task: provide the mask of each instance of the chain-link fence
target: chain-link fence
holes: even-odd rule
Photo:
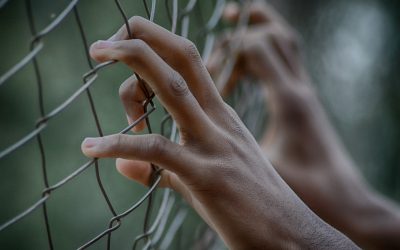
[[[44,230],[47,244],[50,249],[58,249],[73,245],[65,242],[73,242],[78,249],[84,249],[91,246],[109,249],[113,246],[121,247],[119,241],[129,242],[133,249],[140,247],[147,249],[169,249],[178,236],[191,235],[189,240],[181,239],[177,246],[185,248],[195,244],[195,238],[202,240],[202,233],[206,227],[202,224],[193,223],[192,232],[184,234],[182,226],[189,212],[185,204],[169,189],[161,190],[162,194],[156,197],[157,186],[161,180],[159,167],[153,165],[153,173],[150,187],[133,200],[130,193],[124,193],[124,199],[129,201],[129,208],[119,209],[110,197],[106,187],[114,184],[110,180],[106,183],[100,174],[103,170],[98,159],[91,159],[82,164],[69,168],[74,170],[57,179],[48,177],[50,171],[60,171],[58,165],[70,164],[69,158],[74,157],[66,151],[62,154],[68,163],[61,164],[53,150],[55,146],[63,150],[63,145],[60,141],[65,141],[76,135],[65,128],[85,117],[84,121],[95,125],[98,137],[105,134],[97,104],[104,101],[91,91],[99,81],[102,72],[117,65],[116,60],[94,65],[89,56],[88,45],[90,29],[102,29],[92,24],[87,26],[85,22],[86,16],[91,16],[90,23],[105,17],[95,11],[94,4],[98,8],[107,9],[104,13],[114,11],[113,28],[124,22],[129,32],[128,17],[140,7],[148,19],[164,26],[172,32],[194,40],[202,54],[202,59],[206,61],[212,50],[216,38],[215,31],[223,11],[225,0],[203,1],[191,0],[187,1],[179,0],[146,0],[129,3],[117,0],[96,2],[73,0],[64,4],[57,14],[44,12],[52,9],[53,2],[24,0],[14,4],[8,1],[0,1],[0,17],[8,22],[12,22],[21,17],[25,18],[17,23],[25,23],[31,34],[31,41],[19,41],[28,45],[30,50],[0,73],[0,91],[9,91],[12,98],[34,100],[23,107],[23,112],[17,113],[30,117],[38,111],[38,118],[32,130],[25,129],[32,125],[32,120],[22,119],[14,122],[22,127],[3,137],[0,154],[1,168],[7,168],[12,161],[13,170],[3,172],[2,180],[11,180],[2,199],[3,214],[0,223],[0,233],[11,240],[2,240],[7,246],[17,239],[30,239],[22,229],[8,234],[7,232],[17,225],[22,224],[32,216],[40,217],[41,222],[27,223],[31,230]],[[72,238],[77,234],[82,234],[83,229],[81,223],[97,219],[87,217],[88,204],[75,204],[75,212],[67,208],[64,214],[73,213],[71,220],[75,233],[59,232],[60,228],[48,205],[58,191],[75,184],[75,178],[96,179],[96,190],[91,186],[78,186],[82,193],[101,193],[104,205],[108,208],[101,215],[110,214],[109,223],[102,228],[97,228],[97,232],[89,231],[81,241]],[[75,58],[71,56],[64,59],[86,61],[86,70],[79,71],[81,86],[67,90],[70,95],[58,100],[59,92],[47,79],[63,83],[62,68],[49,66],[47,60],[56,65],[60,59],[51,58],[51,51],[61,51],[71,43],[78,43],[64,35],[57,39],[60,33],[57,29],[67,24],[76,29],[82,50],[73,52],[86,57]],[[136,75],[146,95],[146,100],[143,105],[144,115],[119,132],[127,133],[140,122],[145,121],[148,133],[158,132],[174,141],[180,140],[176,125],[169,115],[157,102],[153,94],[148,93],[138,75]],[[262,128],[262,98],[254,85],[242,85],[231,100],[241,108],[237,110],[253,132]],[[134,227],[141,227],[141,232],[128,238],[118,237],[113,242],[113,236],[125,221],[136,213],[140,214],[140,222],[135,218]],[[85,112],[72,120],[56,120],[78,102],[79,109],[85,109],[91,112]],[[232,44],[230,56],[226,62],[225,69],[217,83],[223,84],[233,65],[236,47],[240,44]],[[43,190],[36,190],[26,179],[26,175],[34,175],[40,171]],[[50,139],[47,130],[57,130],[57,135],[62,134],[61,140]],[[243,14],[236,28],[245,29],[247,17]],[[116,133],[116,122],[107,120],[107,129]],[[21,88],[19,75],[24,75],[24,80],[35,83]],[[26,202],[24,193],[32,193],[26,200],[33,200],[30,205],[23,207]],[[37,18],[44,16],[50,17],[40,21],[43,25],[38,25]],[[23,166],[16,164],[22,158],[27,158]],[[86,174],[88,170],[94,168],[95,176]],[[24,172],[24,177],[12,171],[18,169]],[[28,245],[34,248],[33,241],[27,240]],[[31,157],[27,156],[28,148],[33,152]],[[60,198],[56,201],[63,204],[64,200]],[[47,59],[42,59],[41,54],[47,55]],[[21,246],[22,242],[16,242],[15,246]],[[152,113],[157,117],[153,122]],[[52,45],[50,39],[57,40]],[[20,52],[24,48],[14,48]],[[16,104],[25,105],[28,101]],[[75,189],[73,195],[79,195]],[[6,55],[2,60],[9,60]],[[76,141],[83,139],[77,136]],[[2,33],[9,35],[10,31]],[[131,189],[136,194],[138,190]],[[19,160],[8,159],[13,157]]]

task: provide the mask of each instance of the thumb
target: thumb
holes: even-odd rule
[[[82,151],[86,156],[94,158],[121,158],[154,163],[174,172],[181,172],[181,166],[185,166],[182,162],[182,156],[177,156],[177,152],[182,152],[181,146],[170,141],[163,136],[154,134],[150,135],[130,135],[117,134],[96,138],[86,138],[82,143],[81,147]]]
[[[118,158],[116,161],[116,166],[118,171],[124,176],[135,181],[147,186],[151,185],[150,181],[152,176],[153,170],[150,163],[138,161],[129,160]],[[166,170],[165,170],[160,173],[162,177],[158,187],[167,188],[171,188],[177,192],[183,195],[184,198],[188,201],[190,201],[190,193],[186,186],[182,182],[176,174]]]

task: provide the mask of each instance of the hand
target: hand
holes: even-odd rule
[[[262,1],[255,1],[249,8],[249,18],[250,26],[239,29],[236,33],[228,32],[221,37],[216,47],[207,63],[207,67],[211,75],[215,78],[221,74],[222,69],[226,66],[222,63],[227,56],[230,60],[233,54],[238,54],[235,66],[228,80],[223,86],[219,86],[222,95],[226,96],[232,91],[238,81],[243,77],[248,76],[252,76],[275,86],[269,91],[274,91],[278,88],[283,90],[291,90],[291,86],[285,86],[295,81],[309,82],[306,70],[301,62],[301,56],[299,46],[299,36],[285,21],[282,17]],[[226,6],[223,17],[227,22],[238,22],[242,11],[236,3],[231,3]],[[233,43],[234,51],[229,51]]]
[[[270,114],[269,124],[264,137],[260,142],[262,148],[280,175],[308,206],[323,219],[347,235],[357,243],[366,248],[398,248],[400,244],[400,211],[392,204],[371,191],[347,154],[330,124],[314,91],[302,62],[298,36],[275,10],[258,1],[250,7],[250,20],[252,24],[245,33],[230,34],[222,39],[209,61],[208,68],[213,75],[217,75],[220,71],[219,67],[227,46],[239,40],[242,44],[236,65],[228,82],[221,91],[226,96],[242,77],[249,76],[263,83],[267,105]],[[232,22],[236,21],[240,13],[237,5],[231,4],[226,7],[224,15],[225,19]]]
[[[117,167],[123,174],[146,185],[150,178],[151,171],[150,162],[163,168],[161,186],[174,189],[183,196],[212,228],[216,230],[229,247],[235,249],[251,249],[301,247],[354,247],[353,243],[321,220],[304,205],[279,176],[263,154],[257,143],[232,109],[224,103],[216,89],[193,43],[169,32],[157,25],[140,17],[133,17],[129,22],[134,39],[127,40],[128,36],[124,26],[108,41],[100,41],[93,44],[90,51],[92,57],[99,62],[117,60],[124,63],[134,70],[146,82],[178,124],[180,135],[180,143],[176,144],[159,135],[112,135],[99,138],[86,138],[82,145],[82,150],[87,156],[101,158],[107,157],[118,158]],[[131,76],[121,87],[121,97],[131,121],[136,119],[144,112],[139,108],[144,99],[144,95],[135,78]]]

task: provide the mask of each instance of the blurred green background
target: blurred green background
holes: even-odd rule
[[[400,202],[400,84],[398,78],[398,67],[400,58],[399,1],[355,0],[318,1],[270,0],[271,4],[275,6],[302,35],[306,60],[319,94],[346,147],[370,183],[380,192]],[[90,168],[72,181],[53,193],[47,203],[55,249],[73,249],[84,243],[105,229],[111,216],[96,182],[94,168]],[[80,35],[73,15],[69,15],[60,26],[43,39],[45,46],[38,57],[43,80],[43,89],[46,112],[50,111],[73,93],[82,83],[82,75],[88,68]],[[51,120],[43,135],[50,184],[56,183],[88,160],[80,152],[80,143],[84,137],[97,135],[86,94],[82,94],[65,112]],[[0,223],[7,221],[39,199],[43,188],[39,149],[36,140],[33,140],[0,161]],[[39,114],[36,82],[32,64],[29,64],[0,87],[0,150],[5,148],[33,129]],[[0,9],[0,76],[16,63],[29,51],[30,34],[24,1],[16,0],[8,3]],[[91,89],[104,133],[109,134],[117,132],[126,126],[125,115],[118,96],[118,87],[131,73],[125,66],[117,64],[102,71]],[[89,43],[109,37],[123,22],[113,0],[87,1],[82,0],[78,6]],[[42,210],[38,210],[0,233],[0,249],[47,249],[47,242]],[[146,189],[119,175],[115,169],[113,160],[101,160],[100,165],[103,183],[117,212],[122,212],[139,199]],[[143,229],[144,206],[124,219],[121,227],[113,233],[112,246],[116,249],[130,249],[135,236]],[[37,30],[42,29],[58,15],[70,1],[34,0],[32,4]],[[184,248],[194,239],[196,229],[201,222],[194,213],[190,212],[182,230],[178,234],[170,249]],[[137,15],[146,16],[142,1],[121,1],[128,16]],[[165,27],[169,26],[163,0],[159,0],[155,22]],[[200,1],[203,20],[211,15],[215,1]],[[157,132],[163,112],[160,108],[151,118],[153,126]],[[94,245],[92,249],[103,249],[106,241],[102,240]],[[198,30],[194,25],[190,33],[193,39]],[[178,0],[181,9],[188,1]]]

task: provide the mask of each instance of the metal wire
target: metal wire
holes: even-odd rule
[[[85,249],[106,236],[107,240],[106,248],[111,249],[112,232],[120,228],[124,218],[130,214],[147,201],[146,211],[143,223],[143,232],[134,238],[132,248],[136,249],[141,241],[144,245],[143,249],[168,249],[176,233],[181,226],[187,214],[186,206],[181,206],[170,224],[167,223],[176,199],[173,193],[167,189],[163,191],[162,200],[152,223],[151,222],[155,193],[160,182],[162,169],[152,164],[153,171],[149,189],[125,211],[118,213],[114,207],[103,185],[100,172],[99,159],[91,159],[57,182],[51,185],[48,178],[45,145],[42,139],[42,132],[46,129],[53,118],[61,114],[85,92],[99,137],[104,135],[96,109],[95,101],[90,89],[99,77],[99,72],[113,65],[117,61],[110,61],[95,65],[91,61],[89,54],[88,44],[85,31],[78,8],[79,0],[72,0],[58,15],[54,20],[41,30],[37,31],[31,0],[25,0],[26,12],[32,37],[30,44],[30,51],[12,67],[0,76],[0,87],[7,83],[11,77],[15,75],[27,65],[33,64],[36,81],[39,116],[34,129],[9,146],[0,151],[0,160],[17,151],[27,143],[36,138],[40,154],[40,161],[44,188],[39,199],[30,206],[7,221],[0,224],[0,233],[31,214],[38,208],[42,208],[49,249],[54,249],[57,245],[53,238],[46,203],[51,197],[52,193],[65,185],[94,165],[97,184],[112,217],[109,222],[108,227],[92,238],[77,248]],[[82,75],[82,85],[72,95],[48,112],[45,109],[45,98],[43,88],[42,70],[38,57],[44,47],[42,39],[52,32],[70,15],[74,17],[82,42],[89,70]],[[188,37],[190,30],[190,21],[192,14],[201,3],[196,0],[189,0],[185,6],[180,6],[178,0],[165,1],[164,8],[170,23],[171,32],[176,33],[179,26],[181,36]],[[198,29],[205,38],[204,41],[202,55],[203,60],[207,61],[213,47],[215,36],[213,32],[221,17],[225,0],[215,0],[215,5],[209,19],[203,22],[203,26]],[[152,128],[149,117],[156,109],[153,99],[155,95],[148,92],[144,81],[135,73],[146,96],[146,100],[143,105],[144,114],[118,133],[125,134],[142,121],[146,122],[148,133],[152,133]],[[178,141],[179,137],[176,125],[167,111],[161,123],[161,134],[168,137],[173,141]],[[142,1],[149,21],[154,21],[158,4],[158,0],[151,0],[150,6],[147,0]],[[118,0],[114,0],[114,4],[119,12],[126,27],[129,37],[133,38],[129,25],[129,21],[122,5]],[[223,79],[232,69],[233,60],[228,60],[226,72],[224,71]],[[242,17],[238,27],[245,27],[248,17]],[[257,112],[252,118],[253,123],[257,123],[260,116]],[[234,56],[239,45],[237,44],[230,47]],[[9,1],[3,0],[0,4],[0,8],[5,7]],[[218,86],[224,84],[220,80]],[[172,126],[168,126],[172,121]]]

